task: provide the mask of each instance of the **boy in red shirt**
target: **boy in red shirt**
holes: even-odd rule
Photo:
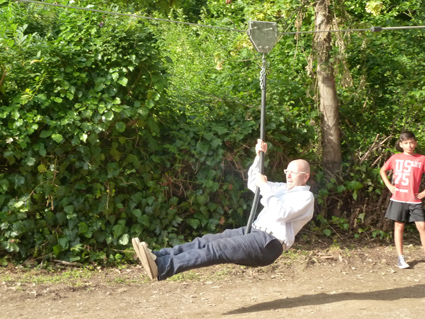
[[[422,175],[425,171],[425,156],[414,152],[417,143],[414,133],[406,131],[400,134],[399,145],[403,152],[392,155],[386,162],[380,170],[380,174],[385,184],[392,194],[388,208],[385,217],[394,220],[394,239],[396,248],[398,255],[398,268],[410,268],[406,262],[403,255],[403,235],[405,222],[415,222],[417,228],[419,232],[422,245],[425,250],[425,217],[421,199],[425,197],[425,191],[419,192]],[[389,180],[386,173],[389,169],[393,171],[393,185]]]

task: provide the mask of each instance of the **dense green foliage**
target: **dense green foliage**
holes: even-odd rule
[[[170,112],[162,107],[167,76],[152,34],[146,26],[136,20],[122,20],[115,16],[107,17],[82,12],[52,11],[30,5],[2,5],[2,17],[7,17],[5,35],[2,39],[2,66],[8,72],[2,88],[1,103],[2,168],[1,179],[1,249],[27,257],[42,257],[48,255],[73,260],[120,258],[119,254],[106,255],[112,250],[101,250],[106,246],[116,251],[127,246],[130,238],[150,229],[159,233],[170,230],[159,226],[167,220],[175,220],[175,210],[171,209],[175,198],[165,199],[160,170],[155,162],[167,161],[154,159],[164,150],[159,144],[160,120],[163,126],[169,121]],[[156,215],[155,222],[150,222],[148,215]]]
[[[152,33],[143,21],[112,16],[105,17],[88,12],[57,11],[36,6],[2,5],[0,14],[8,20],[3,26],[5,34],[2,38],[2,65],[7,75],[2,85],[1,106],[2,164],[1,181],[1,250],[17,258],[57,258],[73,261],[121,260],[131,237],[139,236],[160,245],[174,244],[183,238],[245,222],[243,214],[249,204],[241,195],[245,190],[242,171],[246,167],[238,161],[253,150],[240,142],[258,128],[255,120],[246,120],[248,106],[211,103],[202,109],[186,111],[183,105],[166,97],[167,75],[164,63],[168,59],[160,53]],[[210,108],[222,116],[211,116]]]
[[[130,257],[129,239],[137,236],[156,246],[170,245],[204,233],[245,225],[253,196],[245,188],[246,171],[253,157],[253,147],[258,134],[260,93],[259,78],[262,57],[254,51],[246,33],[155,21],[0,0],[0,146],[2,150],[0,178],[0,260],[33,258],[40,260],[53,258],[84,262],[114,262]],[[325,235],[332,236],[328,224],[359,234],[384,230],[383,214],[388,196],[378,176],[378,168],[393,150],[395,138],[404,127],[416,132],[420,144],[425,137],[422,112],[425,88],[424,31],[418,30],[333,33],[333,57],[340,107],[344,173],[339,179],[325,181],[320,159],[320,116],[318,112],[314,53],[311,34],[283,35],[267,57],[267,140],[269,144],[266,172],[273,180],[283,180],[282,168],[293,158],[304,157],[312,163],[315,174],[310,183],[318,201],[315,227],[326,227]],[[249,20],[276,21],[280,32],[314,29],[314,2],[289,0],[263,1],[171,1],[159,0],[148,2],[75,0],[71,5],[140,14],[246,31]],[[425,24],[422,1],[358,1],[332,2],[335,28],[347,29]]]

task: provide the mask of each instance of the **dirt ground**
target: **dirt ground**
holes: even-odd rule
[[[320,248],[296,246],[284,254],[272,265],[260,268],[251,268],[235,265],[220,265],[187,272],[161,282],[150,282],[141,267],[135,264],[130,266],[110,269],[97,268],[92,270],[61,268],[54,272],[43,270],[25,270],[9,266],[0,269],[0,318],[147,318],[151,319],[212,318],[291,318],[398,318],[423,318],[425,306],[425,260],[422,248],[413,244],[405,245],[405,255],[412,268],[403,270],[396,267],[396,254],[393,245],[382,243],[365,246],[354,244],[345,247],[324,245]]]

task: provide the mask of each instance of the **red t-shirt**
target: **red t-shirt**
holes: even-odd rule
[[[408,155],[401,152],[390,157],[383,166],[387,170],[393,170],[393,184],[396,188],[396,192],[392,195],[391,200],[399,202],[414,203],[421,203],[421,200],[415,197],[415,196],[419,191],[422,175],[425,171],[425,156],[420,154]]]

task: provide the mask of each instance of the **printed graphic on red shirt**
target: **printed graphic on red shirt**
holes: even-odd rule
[[[393,184],[396,188],[396,192],[392,195],[391,200],[410,203],[419,203],[422,201],[415,196],[419,191],[422,175],[425,171],[425,156],[419,154],[409,155],[408,155],[402,153],[391,156],[390,159],[384,164],[385,170],[393,170]]]

